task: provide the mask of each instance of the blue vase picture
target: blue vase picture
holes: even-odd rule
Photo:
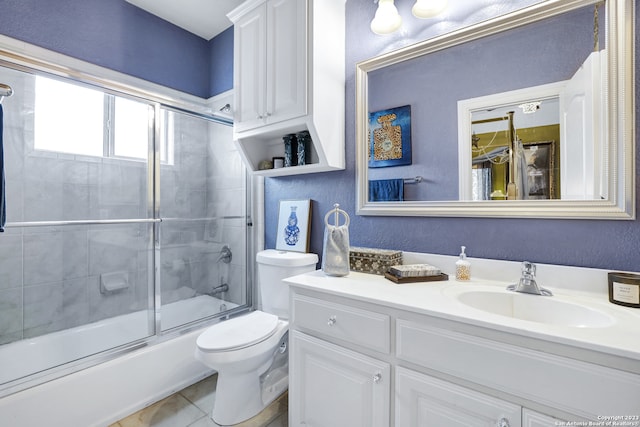
[[[287,252],[302,252],[304,253],[309,251],[309,238],[311,218],[311,199],[297,199],[295,200],[281,200],[278,209],[278,213],[275,244],[275,249]]]
[[[294,246],[298,243],[300,235],[300,230],[298,226],[298,219],[296,214],[297,206],[291,206],[291,211],[287,221],[287,225],[284,231],[285,232],[284,239],[286,244],[290,246]]]

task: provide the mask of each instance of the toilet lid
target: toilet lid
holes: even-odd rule
[[[209,328],[197,338],[197,346],[204,351],[220,351],[249,346],[255,343],[262,341],[272,335],[275,331],[278,321],[278,316],[260,311],[253,311],[251,313],[227,320],[214,325]]]

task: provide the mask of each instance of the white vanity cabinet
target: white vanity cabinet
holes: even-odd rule
[[[354,342],[362,349],[379,351],[382,356],[390,351],[390,317],[386,315],[301,295],[294,295],[292,299],[292,318],[297,328],[290,332],[290,392],[289,419],[292,426],[314,426],[385,427],[390,425],[391,364],[331,342]]]
[[[398,367],[396,371],[396,389],[395,426],[408,426],[485,427],[521,427],[521,407],[517,405],[443,381],[433,377],[404,368]]]
[[[317,172],[344,168],[344,50],[345,0],[248,0],[227,15],[234,24],[234,139],[249,170],[256,174],[271,176]],[[283,136],[308,130],[312,141],[307,147],[307,161],[306,165],[275,169],[259,170],[260,161],[284,156]]]
[[[390,364],[366,356],[297,331],[292,331],[290,338],[291,347],[296,349],[295,353],[291,353],[290,362],[290,370],[296,373],[290,382],[290,418],[292,426],[306,425],[311,426],[389,427]]]
[[[353,285],[364,296],[341,295],[340,289],[347,286],[348,278],[326,291],[328,277],[321,277],[319,286],[308,286],[315,280],[297,282],[291,278],[291,328],[289,413],[291,426],[311,425],[315,427],[352,426],[441,427],[552,427],[573,422],[598,420],[598,416],[619,415],[635,415],[640,412],[640,375],[610,367],[600,353],[589,354],[550,341],[529,339],[448,318],[433,316],[395,304],[388,304],[377,288],[368,295],[366,285]],[[591,362],[589,357],[595,357],[600,363]]]
[[[522,427],[551,427],[558,426],[567,425],[567,421],[563,421],[531,410],[526,408],[524,408],[522,412]]]

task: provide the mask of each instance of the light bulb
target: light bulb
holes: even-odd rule
[[[447,6],[449,0],[417,0],[412,9],[412,12],[415,17],[423,19],[430,18],[434,17],[441,13]]]
[[[397,10],[394,4],[394,0],[379,0],[378,7],[370,26],[372,31],[377,34],[382,35],[390,34],[399,29],[402,24],[402,19]]]

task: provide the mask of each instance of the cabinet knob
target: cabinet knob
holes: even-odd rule
[[[262,115],[258,115],[257,118],[258,119],[263,119],[263,116]]]
[[[373,377],[373,382],[376,384],[380,383],[380,382],[382,379],[382,374],[379,372],[377,372]]]
[[[510,427],[510,425],[509,421],[506,417],[502,417],[496,424],[496,427]]]
[[[327,321],[328,326],[333,326],[336,322],[337,320],[335,315],[333,315],[329,317],[328,322]]]

